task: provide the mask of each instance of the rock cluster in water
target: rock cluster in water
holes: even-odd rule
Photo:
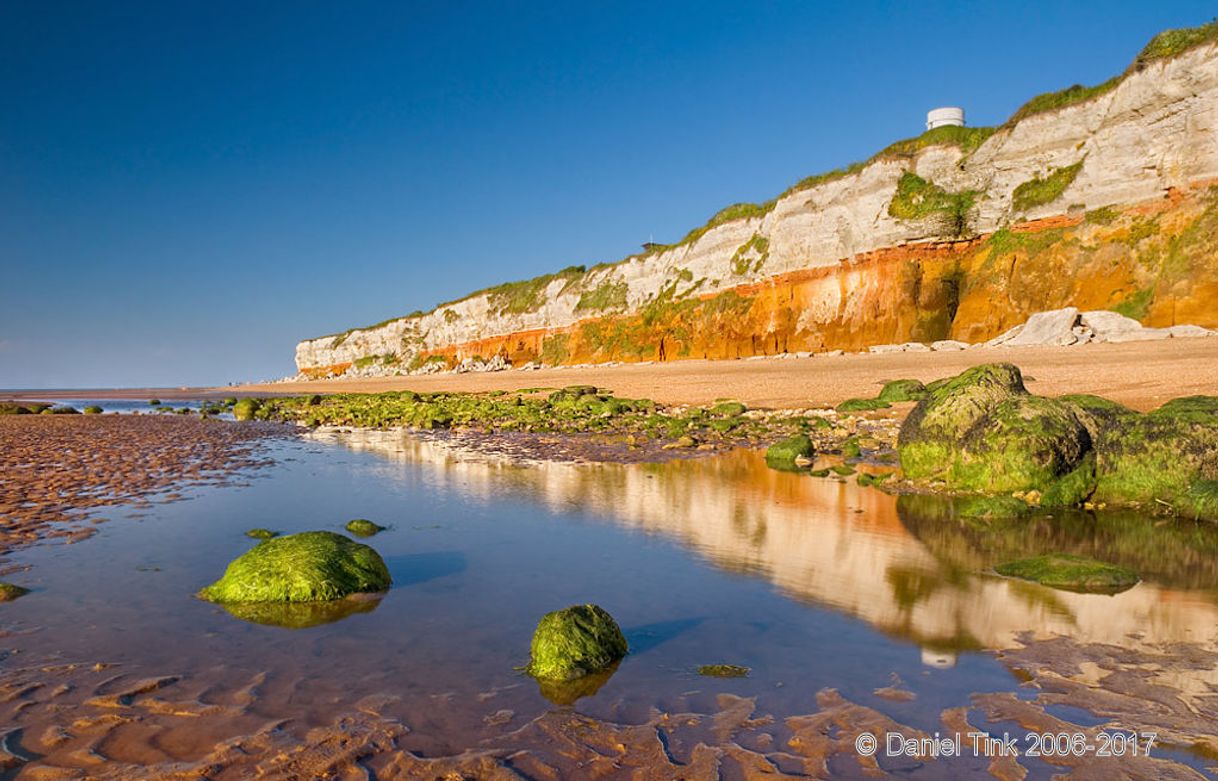
[[[1012,498],[1043,507],[1074,506],[1084,503],[1121,505],[1161,503],[1188,517],[1218,520],[1218,397],[1178,398],[1145,415],[1096,396],[1076,395],[1053,399],[1029,394],[1017,367],[1009,364],[988,364],[970,368],[958,376],[932,384],[902,424],[897,446],[906,478],[952,492],[967,492]]]

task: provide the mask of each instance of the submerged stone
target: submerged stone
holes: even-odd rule
[[[1065,554],[1048,554],[1001,564],[994,569],[1001,575],[1032,581],[1054,588],[1079,592],[1118,593],[1131,587],[1139,581],[1138,575],[1131,569],[1080,556]]]
[[[766,450],[765,458],[768,465],[777,468],[794,468],[796,458],[811,458],[815,453],[815,448],[810,438],[802,434],[798,434],[773,444]]]
[[[258,527],[247,530],[244,534],[248,537],[256,539],[265,540],[278,536],[278,533],[268,529]]]
[[[199,592],[200,598],[219,603],[246,602],[302,602],[332,600],[352,594],[385,591],[391,584],[391,577],[381,557],[372,548],[333,532],[313,531],[278,537],[264,541],[230,563],[222,578]]]
[[[5,582],[0,582],[0,602],[8,602],[16,599],[29,593],[28,589]]]
[[[627,642],[619,627],[610,614],[596,605],[586,603],[547,613],[539,622],[531,642],[531,660],[527,670],[535,678],[558,681],[569,681],[604,670],[628,653]]]
[[[698,671],[699,675],[707,677],[734,678],[740,678],[747,677],[751,670],[749,667],[727,664],[711,664],[699,666]]]
[[[877,397],[878,400],[892,403],[910,401],[918,401],[925,397],[927,390],[925,385],[920,381],[913,379],[899,379],[886,382]]]
[[[352,519],[345,526],[346,530],[351,533],[361,537],[373,536],[386,528],[366,519]]]

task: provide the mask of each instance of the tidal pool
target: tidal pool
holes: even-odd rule
[[[1165,527],[1143,517],[1070,515],[1006,524],[959,522],[942,503],[898,498],[844,481],[773,471],[754,451],[658,464],[598,465],[547,462],[525,465],[482,457],[398,433],[347,433],[270,443],[277,463],[233,487],[197,487],[183,501],[119,514],[83,543],[42,545],[15,553],[7,562],[31,566],[19,579],[34,593],[0,608],[0,670],[22,660],[105,665],[116,675],[160,681],[199,713],[138,738],[133,725],[111,734],[98,754],[136,764],[196,759],[229,735],[281,721],[308,728],[375,701],[377,713],[410,725],[399,746],[427,757],[459,752],[558,707],[618,723],[642,723],[656,712],[714,712],[723,693],[756,698],[758,711],[781,716],[816,712],[816,693],[826,688],[928,733],[943,729],[942,710],[968,705],[972,692],[1021,692],[1019,680],[990,653],[1032,636],[1060,636],[1129,648],[1175,642],[1213,642],[1218,634],[1218,542],[1208,527]],[[396,583],[385,596],[330,605],[229,610],[194,598],[194,591],[219,577],[227,562],[254,544],[243,532],[258,525],[284,533],[341,527],[352,518],[368,518],[389,528],[366,541],[383,555]],[[548,610],[593,601],[614,614],[632,650],[612,673],[573,688],[545,689],[521,673],[536,620]],[[997,561],[1052,550],[1075,552],[1133,566],[1145,581],[1116,596],[1074,594],[995,576],[988,571]],[[38,736],[56,727],[56,711],[31,708],[19,718],[24,736]],[[748,677],[701,678],[697,668],[715,663],[750,667]],[[207,720],[208,707],[222,695],[243,702],[239,716]]]

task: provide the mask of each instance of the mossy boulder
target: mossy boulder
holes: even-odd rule
[[[12,601],[29,593],[28,589],[5,582],[0,582],[0,603]]]
[[[258,527],[247,530],[245,533],[246,536],[254,539],[267,540],[278,536],[277,532],[265,528]]]
[[[593,604],[573,606],[548,613],[541,618],[531,641],[531,661],[526,670],[537,679],[568,681],[605,670],[628,653],[628,644],[617,623],[608,612]]]
[[[991,364],[974,367],[928,392],[902,424],[898,441],[899,460],[907,477],[915,480],[942,481],[949,490],[991,493],[1036,492],[1043,506],[1075,505],[1089,496],[1095,487],[1096,461],[1090,432],[1071,403],[1033,396],[1025,388],[1018,368],[1009,364]]]
[[[733,401],[731,402],[722,402],[711,407],[710,412],[715,415],[732,418],[737,417],[747,411],[747,406],[742,403]]]
[[[925,385],[920,381],[913,379],[897,379],[885,383],[877,397],[878,400],[893,403],[911,401],[918,401],[925,397],[927,390]]]
[[[765,458],[768,465],[775,468],[793,468],[797,458],[811,458],[815,453],[815,446],[809,437],[803,434],[798,434],[775,443],[766,450]]]
[[[368,537],[376,534],[386,528],[366,519],[352,519],[345,526],[346,531],[361,537]]]
[[[1055,553],[1000,564],[994,569],[1001,575],[1032,581],[1054,588],[1079,592],[1118,593],[1131,587],[1139,581],[1137,573],[1127,568],[1076,555]]]
[[[222,603],[247,602],[301,602],[333,600],[357,593],[372,593],[386,590],[391,584],[391,578],[383,559],[371,548],[334,532],[314,531],[273,538],[259,544],[230,563],[221,579],[201,590],[198,596],[210,601]]]
[[[1077,407],[1094,440],[1097,457],[1097,484],[1092,501],[1113,504],[1147,504],[1164,502],[1186,517],[1218,521],[1218,500],[1213,487],[1218,479],[1218,397],[1192,396],[1173,400],[1148,413],[1142,414],[1095,397],[1064,397]]]
[[[91,405],[84,408],[83,414],[90,415],[100,414],[103,412],[103,408],[99,406],[95,405]]]

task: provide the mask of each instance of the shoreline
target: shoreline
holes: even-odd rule
[[[1060,347],[983,348],[949,352],[864,353],[806,358],[770,358],[714,361],[698,359],[653,363],[458,374],[446,374],[252,384],[208,391],[230,395],[286,395],[312,393],[370,393],[408,389],[420,392],[483,392],[587,384],[609,389],[618,397],[649,398],[663,404],[709,404],[726,397],[763,410],[833,406],[849,398],[874,396],[884,381],[908,377],[926,382],[984,363],[1009,362],[1021,367],[1034,393],[1050,396],[1079,393],[1100,395],[1144,412],[1179,396],[1218,394],[1218,337]]]

